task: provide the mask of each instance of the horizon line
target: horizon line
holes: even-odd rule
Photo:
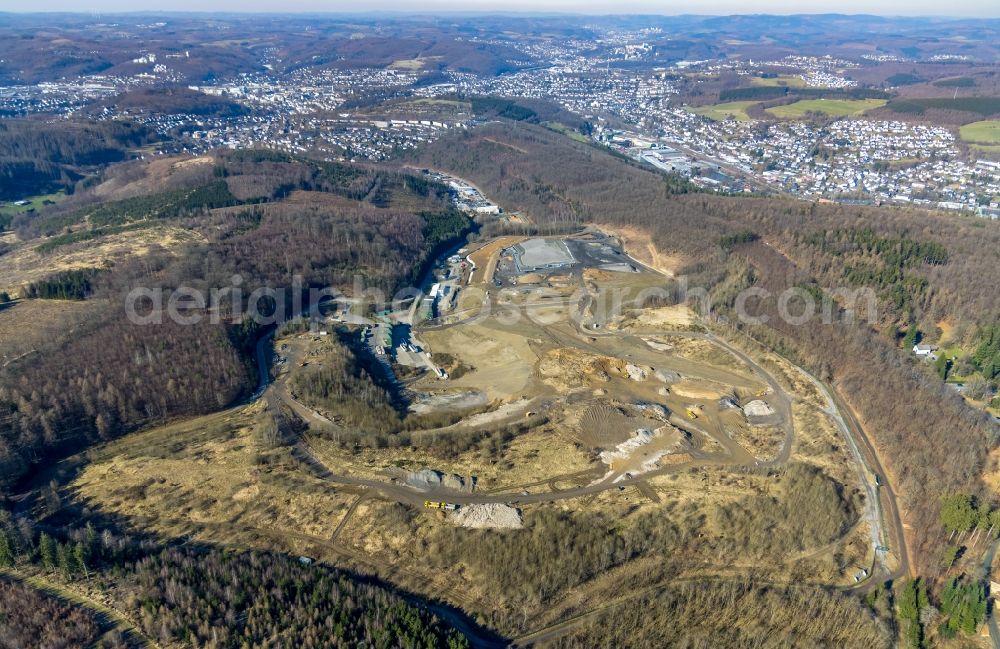
[[[234,9],[176,10],[164,9],[124,10],[36,9],[22,11],[15,9],[0,10],[0,16],[175,16],[298,16],[351,17],[356,18],[446,16],[529,18],[565,18],[569,17],[592,18],[665,18],[794,17],[869,18],[923,20],[977,20],[1000,21],[1000,15],[946,14],[841,13],[825,11],[803,12],[687,13],[561,11],[557,10],[521,11],[459,9],[428,9],[417,11],[403,9],[367,10],[335,10],[288,9],[280,11],[246,10]]]

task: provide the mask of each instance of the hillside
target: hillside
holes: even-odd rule
[[[958,491],[990,497],[981,478],[987,467],[987,452],[997,443],[995,426],[906,359],[894,342],[879,335],[887,323],[932,322],[946,317],[960,322],[970,336],[1000,314],[1000,297],[990,283],[1000,239],[1000,226],[918,211],[891,211],[805,203],[775,199],[739,199],[700,194],[674,195],[662,177],[589,147],[529,125],[496,124],[464,134],[460,140],[443,140],[424,151],[419,162],[469,178],[489,194],[526,212],[538,225],[595,222],[644,233],[658,256],[669,260],[668,270],[712,291],[717,314],[731,314],[732,304],[723,289],[731,284],[753,285],[771,292],[754,313],[771,316],[768,325],[741,325],[747,332],[808,363],[822,377],[831,378],[865,425],[893,475],[899,480],[917,571],[936,575],[947,537],[938,523],[939,497]],[[879,313],[874,322],[851,324],[841,317],[831,324],[788,325],[776,313],[776,296],[789,287],[817,285],[825,290],[851,285],[843,276],[847,267],[838,251],[805,243],[806,233],[861,228],[862,224],[883,236],[937,243],[949,252],[947,263],[915,263],[912,272],[921,278],[910,295],[878,294]],[[734,246],[727,252],[718,245],[723,235],[751,230],[761,242]],[[935,460],[942,448],[954,449],[946,464]],[[881,292],[876,280],[863,279],[860,285]],[[930,411],[919,405],[937,403]]]
[[[159,139],[150,129],[127,122],[112,121],[108,122],[59,121],[55,122],[40,118],[0,120],[0,200],[11,200],[63,190],[72,191],[76,183],[85,174],[105,165],[130,159],[132,150]],[[0,231],[5,224],[0,220]]]
[[[133,90],[108,99],[96,102],[88,107],[88,111],[96,114],[105,109],[111,109],[131,114],[146,113],[168,115],[178,114],[215,117],[235,117],[249,112],[245,106],[228,99],[209,95],[184,87],[149,88]]]
[[[450,207],[445,189],[410,174],[372,168],[309,162],[266,153],[228,153],[190,165],[176,160],[173,165],[145,166],[131,170],[127,182],[115,178],[40,214],[18,217],[16,223],[21,241],[3,258],[5,285],[0,290],[27,298],[0,311],[3,326],[29,326],[31,309],[21,308],[38,298],[67,298],[101,304],[101,319],[82,316],[57,337],[0,369],[0,459],[5,489],[50,454],[62,454],[156,421],[208,412],[233,404],[252,392],[256,375],[252,367],[258,325],[238,315],[246,310],[249,290],[216,319],[201,318],[196,326],[180,326],[168,318],[147,326],[132,325],[126,317],[125,296],[133,286],[169,290],[183,285],[208,290],[228,286],[236,274],[246,286],[284,289],[284,296],[262,309],[280,309],[291,318],[292,287],[337,287],[350,292],[357,277],[367,286],[390,291],[412,280],[435,245],[462,234],[468,220]],[[171,233],[188,232],[168,248],[154,244],[122,254],[103,247],[107,241],[137,233]],[[31,254],[35,264],[53,264],[51,275],[29,283],[17,284],[20,254]],[[102,201],[102,193],[128,197],[141,187],[142,195]]]

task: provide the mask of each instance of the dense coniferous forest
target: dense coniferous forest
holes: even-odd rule
[[[234,552],[202,547],[164,547],[152,541],[98,529],[89,523],[81,528],[39,528],[27,517],[12,518],[0,509],[0,568],[15,567],[56,583],[85,585],[136,625],[145,637],[161,645],[241,649],[250,646],[321,648],[330,647],[357,648],[462,649],[470,646],[465,636],[429,610],[383,585],[318,563],[269,552]],[[0,628],[8,632],[0,636],[0,647],[46,647],[65,649],[91,645],[100,636],[98,623],[83,608],[54,600],[35,590],[0,578]],[[101,647],[114,647],[114,636],[102,642]]]
[[[93,292],[93,279],[103,269],[77,269],[58,273],[48,278],[30,284],[25,288],[23,297],[29,298],[50,299],[82,300]]]
[[[978,344],[972,360],[986,379],[993,379],[1000,375],[1000,323],[984,328],[978,338]]]
[[[145,127],[126,122],[113,121],[77,123],[63,120],[52,122],[33,119],[0,120],[0,200],[11,200],[34,195],[50,193],[60,189],[71,191],[84,172],[102,165],[127,159],[129,150],[157,140],[156,134]]]
[[[996,442],[996,432],[986,416],[969,408],[935,377],[919,368],[893,342],[879,336],[887,322],[902,326],[916,321],[929,331],[939,319],[950,318],[971,341],[982,326],[992,325],[1000,312],[1000,294],[995,287],[995,269],[1000,242],[1000,228],[993,223],[913,210],[891,210],[815,204],[772,198],[729,198],[703,194],[678,195],[668,191],[663,176],[617,161],[613,157],[540,128],[523,124],[496,124],[433,144],[420,154],[420,162],[467,178],[503,203],[524,211],[537,223],[592,223],[634,227],[648,232],[657,248],[676,262],[675,273],[686,275],[697,286],[714,287],[735,267],[747,274],[745,281],[770,290],[774,297],[759,306],[772,319],[749,333],[814,368],[824,379],[832,379],[861,419],[893,471],[912,528],[910,540],[919,572],[936,575],[947,539],[937,522],[941,493],[980,493],[987,452]],[[782,322],[776,310],[776,297],[786,288],[814,284],[831,289],[845,285],[844,254],[873,265],[868,274],[854,270],[853,282],[888,289],[879,273],[903,273],[918,280],[903,291],[883,290],[876,323],[793,326]],[[735,245],[748,231],[759,236],[760,241]],[[948,463],[939,462],[941,449],[950,449]],[[719,241],[735,242],[727,253]],[[726,258],[745,260],[743,264],[726,264]]]
[[[132,610],[138,610],[144,632],[162,642],[176,642],[219,649],[269,645],[280,637],[282,646],[318,649],[329,647],[387,649],[391,647],[458,649],[469,646],[466,639],[436,618],[382,587],[360,583],[335,570],[321,566],[304,566],[289,557],[257,553],[227,554],[215,551],[203,554],[173,548],[133,563],[121,589]]]
[[[141,221],[172,218],[184,215],[201,214],[210,209],[235,205],[239,202],[232,196],[224,182],[218,181],[195,187],[174,190],[109,202],[68,212],[57,212],[51,216],[33,217],[23,217],[16,223],[24,235],[51,235],[65,228],[73,227],[85,222],[92,228],[106,228],[110,226],[120,226]],[[70,233],[62,236],[71,236],[76,233]]]

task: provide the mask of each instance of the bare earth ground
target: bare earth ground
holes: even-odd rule
[[[424,332],[420,336],[432,349],[462,358],[466,365],[474,369],[450,384],[461,387],[476,387],[484,390],[491,399],[508,399],[520,395],[530,383],[531,369],[538,358],[528,338],[493,326],[490,322],[464,327],[455,327],[445,330]]]
[[[604,224],[598,226],[601,230],[619,238],[625,247],[637,260],[668,277],[673,277],[678,269],[682,266],[685,261],[682,257],[674,254],[669,254],[659,251],[652,241],[651,237],[642,229],[625,226],[612,226]]]
[[[170,250],[198,240],[199,235],[185,229],[169,227],[155,227],[107,235],[96,240],[62,246],[48,253],[40,254],[34,249],[45,240],[33,240],[0,257],[0,291],[5,290],[18,295],[22,286],[59,272],[74,269],[100,267],[109,262],[119,261],[128,257],[145,255],[154,247]]]
[[[343,512],[354,495],[335,490],[295,471],[289,458],[273,457],[273,463],[262,461],[266,454],[252,436],[258,408],[250,407],[141,432],[99,450],[74,485],[80,496],[95,505],[127,515],[152,531],[172,538],[193,534],[205,540],[229,539],[227,544],[247,539],[250,530],[287,531],[319,536],[332,533],[337,516]]]
[[[496,239],[472,252],[469,257],[475,268],[468,284],[480,284],[488,282],[492,277],[499,255],[500,251],[521,241],[525,237],[509,236]]]
[[[470,430],[485,432],[525,419],[526,411],[545,416],[490,451],[474,448],[454,454],[418,448],[348,449],[317,434],[306,434],[313,456],[333,474],[397,484],[405,472],[429,469],[476,479],[475,494],[546,495],[551,502],[519,504],[527,529],[542,515],[607,516],[619,530],[629,530],[649,516],[690,530],[700,523],[698,537],[603,572],[583,584],[556,594],[546,605],[510,599],[472,565],[448,560],[457,550],[442,543],[454,529],[442,512],[391,502],[390,493],[367,487],[343,486],[315,478],[285,451],[263,449],[254,431],[261,414],[255,405],[132,435],[98,449],[72,486],[90,506],[119,514],[166,537],[188,537],[232,545],[283,549],[383,577],[417,593],[439,598],[474,613],[523,609],[525,629],[560,619],[673,578],[754,574],[764,580],[850,585],[855,572],[872,561],[867,524],[855,522],[842,538],[792,554],[754,556],[737,543],[725,553],[712,549],[726,543],[716,522],[717,508],[755,497],[785,498],[774,469],[751,470],[757,460],[771,460],[779,451],[786,435],[780,426],[751,426],[740,411],[721,400],[773,399],[769,386],[747,364],[711,340],[664,334],[661,328],[692,326],[691,314],[675,307],[638,314],[619,331],[589,334],[568,321],[568,308],[537,308],[551,323],[525,317],[508,324],[495,319],[418,331],[420,339],[435,353],[449,353],[470,370],[457,380],[418,379],[411,390],[478,390],[487,393],[493,410],[446,429],[414,433],[414,437],[448,435]],[[794,431],[789,461],[814,464],[842,485],[848,501],[860,498],[857,472],[823,399],[808,378],[782,359],[743,341],[736,342],[790,396]],[[653,440],[607,465],[598,456],[635,437],[638,429],[654,431]],[[617,488],[611,481],[628,473],[642,474],[648,461],[661,467],[642,480]],[[527,530],[462,530],[458,541],[474,543],[479,534],[527,534]],[[621,274],[592,274],[582,280],[601,289],[622,281]],[[575,491],[607,480],[608,488],[576,496]],[[638,274],[629,280],[634,288],[651,280]],[[546,288],[540,278],[531,278],[539,290]]]
[[[91,301],[85,302],[58,300],[22,300],[0,307],[0,367],[42,346],[50,344],[72,334],[76,326],[106,307],[103,304]]]

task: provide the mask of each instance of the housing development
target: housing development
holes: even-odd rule
[[[550,43],[508,43],[537,64],[497,75],[445,70],[433,84],[420,81],[421,64],[345,70],[302,69],[278,75],[270,62],[265,70],[229,80],[187,84],[192,91],[230,100],[249,109],[247,114],[222,116],[171,114],[144,115],[109,103],[97,113],[99,119],[135,118],[164,134],[178,136],[160,152],[202,152],[218,146],[235,148],[263,145],[294,152],[323,151],[334,159],[382,160],[397,157],[451,129],[466,127],[473,116],[466,110],[444,116],[409,105],[395,111],[371,111],[364,98],[420,97],[432,102],[470,94],[553,100],[592,124],[591,137],[661,169],[691,176],[704,188],[732,191],[767,191],[847,202],[913,204],[999,217],[1000,174],[995,163],[976,146],[959,148],[958,130],[911,119],[881,119],[860,114],[886,105],[885,99],[845,100],[819,98],[766,109],[752,118],[745,113],[752,100],[725,102],[705,108],[687,103],[722,74],[761,89],[801,88],[814,92],[857,89],[860,66],[875,63],[866,55],[852,59],[792,55],[777,59],[683,60],[622,70],[617,63],[651,58],[650,31],[625,32],[610,30],[597,40]],[[141,70],[130,76],[93,75],[34,85],[0,87],[0,111],[11,114],[44,113],[72,115],[89,101],[184,78],[171,67],[172,59],[139,50],[132,62]],[[657,149],[676,147],[683,153],[664,165]],[[893,65],[919,61],[894,56]]]

